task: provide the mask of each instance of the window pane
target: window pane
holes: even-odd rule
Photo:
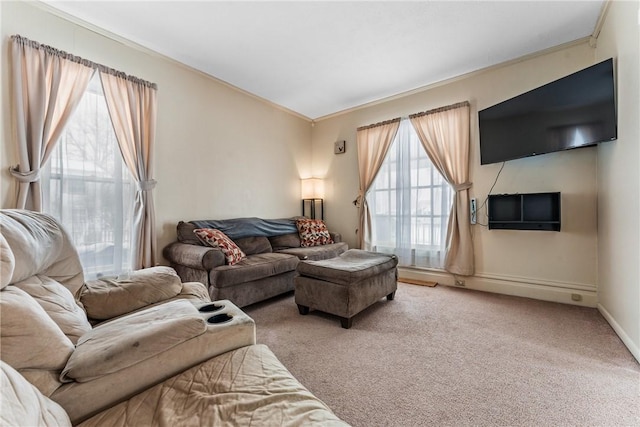
[[[431,174],[432,166],[428,158],[425,156],[420,159],[419,166],[419,180],[418,185],[425,186],[431,185]]]
[[[397,213],[398,202],[397,193],[395,189],[390,191],[388,196],[389,200],[388,202],[389,204],[389,209],[388,211],[390,215],[396,215]]]
[[[383,191],[375,191],[375,207],[377,215],[389,215],[389,192],[385,190]]]
[[[60,220],[67,230],[78,251],[87,277],[92,278],[98,275],[112,275],[131,269],[131,248],[132,210],[136,187],[130,174],[123,163],[109,116],[98,75],[96,74],[65,129],[52,154],[43,178],[44,210]]]
[[[379,174],[374,183],[374,188],[386,190],[375,192],[375,203],[370,203],[374,231],[372,245],[379,251],[393,250],[399,258],[400,265],[415,265],[442,268],[445,252],[446,230],[452,197],[451,189],[433,166],[410,123],[403,119],[393,145],[382,166],[386,174]],[[388,181],[383,184],[381,180],[387,177]]]
[[[385,189],[389,188],[389,169],[388,165],[384,165],[379,171],[375,181],[375,185],[374,188],[379,189]]]
[[[416,220],[414,230],[415,231],[414,235],[415,237],[414,242],[416,245],[423,246],[432,245],[432,227],[433,219],[430,217],[417,217]]]
[[[414,212],[418,215],[432,215],[432,207],[431,202],[432,200],[431,189],[429,188],[424,189],[422,188],[417,190],[417,195],[416,212]]]
[[[443,205],[442,200],[442,187],[433,187],[433,199],[439,202],[432,205],[434,209],[433,214],[436,215],[442,215],[443,213],[443,208],[442,210]]]
[[[409,172],[410,176],[410,185],[415,188],[418,184],[418,175],[419,171],[418,166],[418,159],[412,159],[409,163],[409,168],[410,168]]]

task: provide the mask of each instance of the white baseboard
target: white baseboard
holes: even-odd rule
[[[605,307],[600,304],[597,304],[597,308],[602,315],[607,321],[637,361],[640,363],[640,349],[637,343],[634,343],[624,330],[606,309]]]
[[[596,285],[565,282],[560,282],[511,276],[492,275],[480,273],[473,276],[458,277],[464,281],[464,286],[456,286],[454,275],[441,270],[421,269],[399,267],[399,277],[404,278],[439,282],[438,284],[496,293],[523,297],[595,308],[598,304]],[[580,299],[577,302],[574,298]]]

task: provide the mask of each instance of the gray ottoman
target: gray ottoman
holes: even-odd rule
[[[370,306],[381,298],[386,296],[388,300],[393,300],[397,286],[397,257],[393,255],[387,255],[355,249],[351,249],[334,258],[318,261],[302,261],[298,264],[297,271],[300,275],[294,278],[295,288],[295,300],[301,315],[308,314],[310,308],[335,315],[340,317],[342,327],[347,329],[351,327],[353,316]]]

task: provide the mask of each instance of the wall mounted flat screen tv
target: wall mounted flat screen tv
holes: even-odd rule
[[[479,120],[481,164],[489,164],[547,153],[594,145],[601,142],[615,140],[617,136],[617,130],[613,58],[609,59],[590,67],[485,109],[478,112]]]

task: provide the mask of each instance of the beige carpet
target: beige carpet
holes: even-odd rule
[[[290,371],[309,389],[332,408],[337,415],[354,426],[401,426],[444,425],[561,426],[640,426],[640,367],[597,310],[441,286],[433,288],[400,283],[394,302],[382,300],[354,318],[352,329],[342,329],[337,318],[316,311],[304,316],[299,315],[291,293],[244,309],[256,321],[258,342],[267,344]]]

